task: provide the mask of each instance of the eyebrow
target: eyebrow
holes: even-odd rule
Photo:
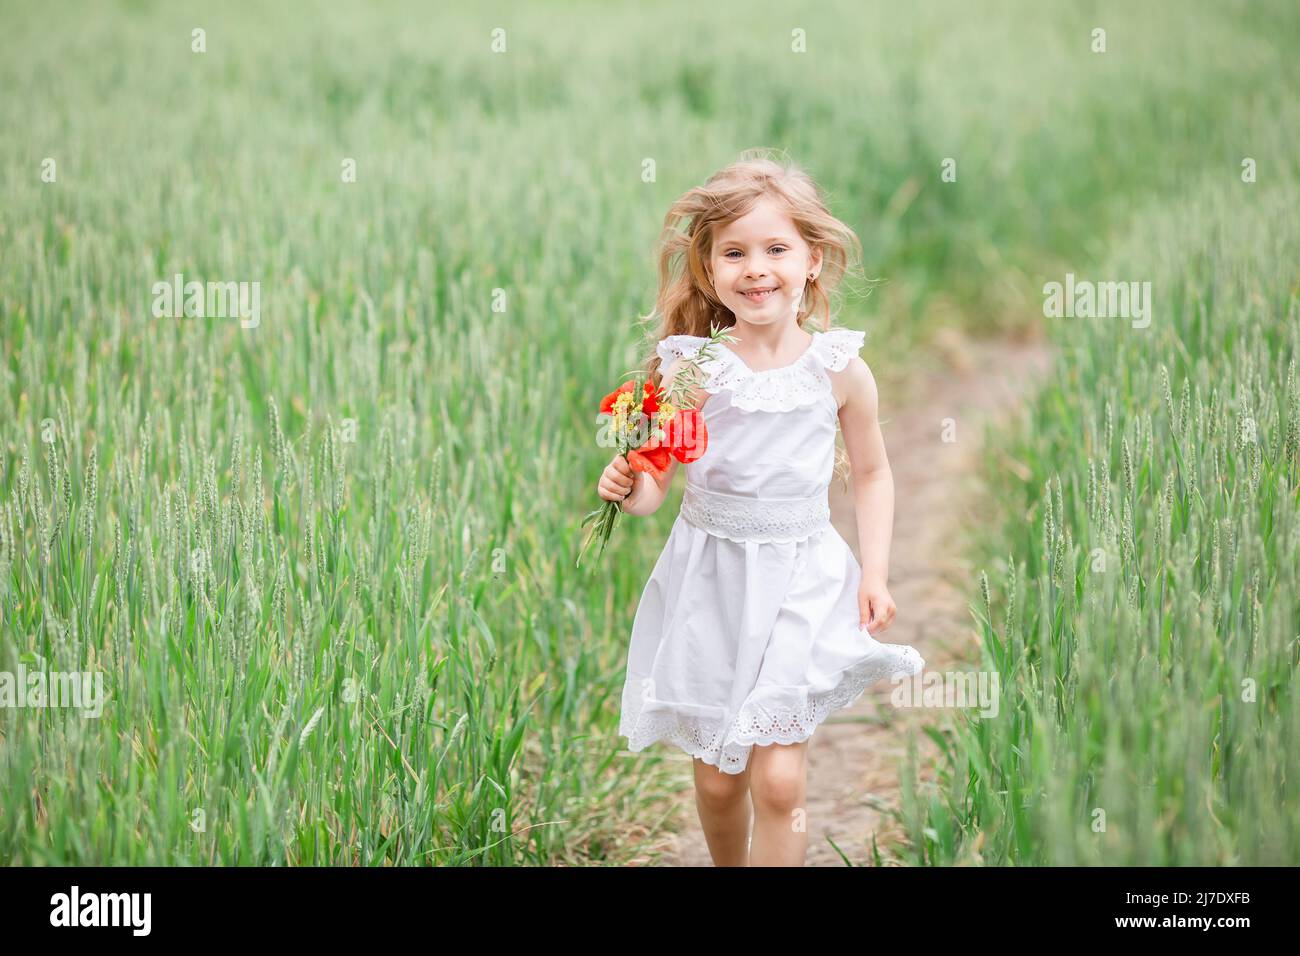
[[[777,242],[783,242],[787,244],[790,244],[792,240],[782,236],[774,236],[761,241],[765,244]],[[743,245],[739,240],[727,240],[720,244],[725,245],[733,244],[738,245]]]

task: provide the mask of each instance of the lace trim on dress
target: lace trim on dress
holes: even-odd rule
[[[655,700],[651,695],[629,690],[624,701],[620,734],[628,739],[628,750],[639,751],[662,739],[728,774],[744,772],[753,745],[790,744],[808,739],[831,712],[855,702],[862,692],[882,679],[921,673],[925,659],[910,645],[883,644],[883,653],[871,654],[842,672],[840,683],[828,691],[806,696],[799,687],[791,687],[790,699],[783,701],[748,699],[732,720],[677,710],[672,703]],[[648,703],[653,705],[651,712],[642,713]]]
[[[783,542],[801,541],[830,525],[829,500],[825,492],[811,497],[790,499],[762,498],[732,495],[702,488],[687,481],[680,509],[680,516],[708,533],[734,541]]]
[[[813,340],[801,357],[789,365],[755,372],[722,343],[712,349],[713,357],[697,363],[705,378],[700,386],[713,395],[724,389],[732,390],[731,404],[745,411],[781,412],[814,403],[830,392],[830,381],[826,372],[841,370],[862,347],[866,332],[841,328],[813,333]],[[706,337],[679,334],[666,337],[657,344],[655,351],[665,364],[676,358],[695,359],[702,346],[711,340]]]

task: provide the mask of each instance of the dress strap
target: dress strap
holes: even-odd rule
[[[676,334],[667,337],[659,341],[656,346],[656,353],[665,365],[677,358],[683,358],[689,360],[695,360],[703,346],[711,340],[706,337],[683,334]],[[709,350],[715,352],[721,350]]]
[[[865,338],[865,331],[843,328],[834,328],[821,333],[816,333],[810,351],[814,353],[828,371],[839,371],[845,367],[853,356],[857,355],[863,346]]]
[[[705,346],[711,342],[710,337],[678,334],[668,336],[657,343],[656,352],[665,367],[675,359],[684,359],[696,365],[702,374],[701,387],[712,395],[731,385],[735,379],[737,360],[723,344],[715,344],[706,350]]]

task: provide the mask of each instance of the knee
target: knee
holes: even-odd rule
[[[805,800],[805,780],[800,768],[793,766],[770,766],[756,769],[751,782],[752,798],[756,809],[772,814],[787,815],[804,806]]]
[[[706,767],[696,774],[696,789],[697,799],[708,808],[716,810],[724,810],[745,796],[749,785],[747,775],[743,774],[730,775],[711,767]]]

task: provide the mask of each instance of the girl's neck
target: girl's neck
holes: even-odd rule
[[[798,357],[808,345],[812,337],[794,322],[777,325],[754,325],[737,318],[730,331],[738,339],[739,349],[732,350],[754,359],[760,364],[780,364],[783,357],[794,359]]]

